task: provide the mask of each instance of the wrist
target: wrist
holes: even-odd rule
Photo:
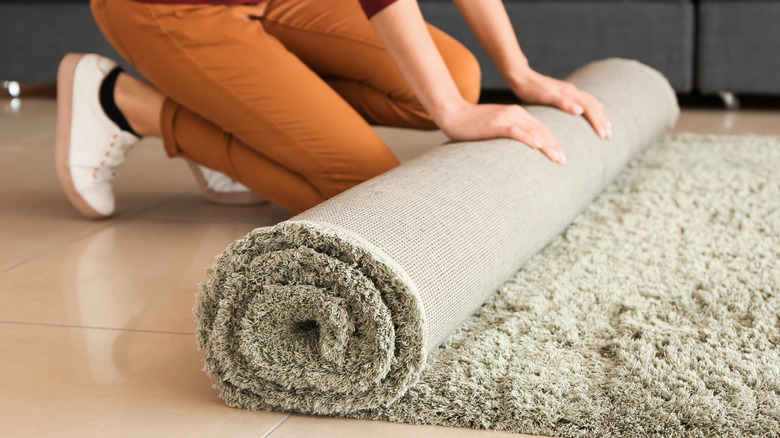
[[[462,113],[466,106],[471,104],[459,95],[450,99],[436,101],[436,103],[431,109],[430,114],[433,120],[439,128],[446,131],[449,127],[453,125],[458,118],[458,114]]]
[[[522,86],[528,83],[530,78],[539,73],[534,71],[526,61],[524,64],[519,65],[507,70],[507,73],[503,75],[511,89],[516,90],[523,87]]]

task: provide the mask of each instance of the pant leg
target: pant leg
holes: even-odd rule
[[[103,32],[128,61],[167,97],[162,118],[165,147],[170,156],[186,156],[199,163],[227,174],[268,199],[294,212],[302,211],[399,164],[394,156],[361,116],[317,75],[272,36],[266,33],[260,20],[261,9],[255,6],[233,5],[170,5],[137,3],[129,0],[92,0],[93,12]]]
[[[434,129],[435,125],[402,76],[376,34],[357,1],[339,0],[271,0],[263,17],[264,28],[318,74],[372,124],[423,129]],[[480,92],[480,69],[476,59],[467,48],[441,30],[429,25],[429,31],[460,92],[466,100],[476,103]]]

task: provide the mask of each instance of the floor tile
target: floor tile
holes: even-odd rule
[[[208,378],[201,369],[201,355],[197,350],[193,336],[106,330],[0,324],[0,373],[3,377],[0,404],[0,428],[3,438],[137,437],[260,437],[285,418],[287,414],[274,412],[249,412],[227,407],[212,388]]]
[[[54,132],[56,125],[56,103],[55,99],[37,98],[28,98],[17,100],[12,104],[11,98],[0,98],[0,147],[10,145],[17,145],[26,139],[35,137],[48,132]]]
[[[160,205],[145,212],[137,217],[148,220],[194,222],[214,224],[228,224],[237,222],[254,224],[258,226],[272,225],[292,217],[292,213],[270,203],[242,206],[218,205],[209,201],[194,189],[189,192],[179,195]]]
[[[53,133],[44,133],[38,140],[29,144],[0,147],[0,203],[2,210],[0,217],[0,239],[3,243],[4,250],[0,252],[0,272],[24,261],[58,247],[112,223],[111,221],[94,221],[84,218],[70,203],[59,185],[54,166]],[[195,182],[183,161],[167,159],[158,140],[150,139],[142,142],[131,152],[120,170],[114,185],[117,203],[117,218],[126,218],[147,210],[178,195],[195,190]]]
[[[396,156],[400,162],[404,162],[413,158],[438,145],[448,142],[449,140],[443,132],[439,130],[426,131],[386,127],[373,127],[378,135],[384,140],[388,147]]]
[[[118,208],[116,218],[102,221],[87,221],[69,204],[57,181],[53,163],[56,107],[53,99],[23,99],[15,110],[7,99],[0,99],[0,358],[0,392],[0,434],[4,437],[218,436],[287,437],[476,437],[525,436],[496,432],[332,418],[243,411],[226,407],[210,386],[191,334],[196,326],[191,311],[197,284],[206,278],[205,270],[226,245],[255,227],[274,224],[291,216],[275,206],[229,207],[212,205],[200,196],[184,161],[167,159],[158,139],[143,140],[129,155],[115,182]],[[780,135],[780,110],[741,110],[736,112],[708,109],[684,109],[674,132]],[[377,131],[402,162],[448,140],[439,130],[426,132],[378,127]]]
[[[133,220],[100,229],[64,247],[0,274],[0,321],[77,326],[193,333],[196,325],[192,313],[198,283],[207,279],[206,269],[226,246],[255,227],[253,223],[180,223],[173,221],[155,221]]]
[[[679,133],[683,132],[718,135],[742,135],[746,134],[761,135],[780,135],[780,110],[753,110],[747,109],[736,111],[728,111],[716,109],[683,109],[679,120],[672,132]]]
[[[445,427],[426,425],[415,425],[365,420],[359,420],[299,415],[294,415],[271,433],[269,438],[308,438],[312,437],[325,438],[356,438],[360,437],[383,438],[396,438],[400,437],[409,438],[496,438],[505,437],[532,438],[537,436],[518,434],[511,434],[506,432]]]
[[[105,223],[84,220],[71,206],[57,183],[52,156],[45,149],[21,146],[0,147],[0,203],[2,210],[0,217],[0,239],[3,243],[3,251],[0,251],[0,272],[14,264],[22,261],[68,242],[75,238],[105,226]]]

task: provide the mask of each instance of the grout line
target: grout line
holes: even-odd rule
[[[141,216],[148,213],[153,210],[158,208],[167,203],[189,194],[193,192],[199,190],[196,188],[190,188],[164,199],[159,202],[152,205],[148,207],[138,211],[132,214],[133,215],[126,218],[124,220],[131,218],[137,219]]]
[[[115,225],[118,222],[110,222],[103,226],[95,229],[95,230],[68,240],[60,244],[42,252],[34,255],[28,258],[13,264],[3,269],[0,269],[0,275],[49,254],[60,250],[78,241],[93,235],[110,227]]]
[[[38,323],[14,321],[6,321],[0,320],[0,324],[14,325],[35,326],[66,328],[89,329],[94,330],[117,331],[130,332],[179,335],[194,336],[194,333],[190,332],[176,332],[172,331],[150,330],[143,329],[121,328],[103,327],[83,326],[63,324],[45,323]]]
[[[274,432],[285,422],[290,418],[291,418],[292,414],[286,414],[288,415],[278,422],[273,426],[265,433],[260,437],[262,438],[268,438]]]

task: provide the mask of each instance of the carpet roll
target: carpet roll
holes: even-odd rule
[[[580,213],[634,156],[677,120],[679,112],[674,92],[661,74],[635,61],[612,59],[590,64],[573,73],[567,80],[600,99],[613,126],[612,140],[599,139],[586,120],[545,106],[527,108],[550,128],[568,157],[568,165],[560,166],[520,142],[504,139],[443,145],[276,226],[259,228],[229,246],[215,261],[208,281],[202,286],[195,312],[199,322],[197,332],[199,347],[205,351],[205,368],[228,405],[248,409],[279,410],[320,414],[346,413],[391,404],[419,379],[428,354],[438,346],[501,285]]]

